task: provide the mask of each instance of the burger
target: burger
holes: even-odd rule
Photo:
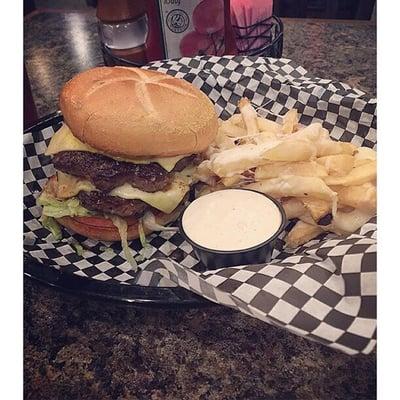
[[[125,242],[151,232],[176,219],[194,181],[193,174],[196,164],[201,162],[203,153],[215,138],[218,130],[218,120],[212,103],[206,95],[187,81],[159,72],[137,68],[117,67],[99,67],[82,72],[65,84],[60,93],[60,108],[63,115],[63,125],[52,137],[45,154],[51,156],[56,172],[48,181],[38,200],[42,208],[42,220],[46,227],[54,228],[59,224],[74,232],[89,238],[108,241],[121,240]]]

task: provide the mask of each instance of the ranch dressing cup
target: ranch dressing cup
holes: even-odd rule
[[[270,261],[276,239],[283,230],[286,224],[286,217],[283,209],[279,202],[267,195],[249,189],[226,189],[205,195],[195,200],[183,211],[180,221],[180,230],[184,237],[192,246],[198,259],[209,269],[216,269],[221,267],[230,266],[263,263]]]

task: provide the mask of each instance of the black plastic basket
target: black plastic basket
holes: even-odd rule
[[[241,26],[233,25],[237,43],[241,44],[240,49],[238,49],[238,54],[243,55],[257,55],[267,57],[279,58],[282,56],[283,46],[283,25],[282,20],[275,16],[271,16],[252,25],[246,26]],[[261,45],[255,46],[257,42],[262,43]]]
[[[241,55],[257,55],[267,57],[279,58],[282,56],[283,44],[283,23],[277,16],[271,16],[252,25],[246,26],[239,26],[233,25],[236,41],[241,44],[238,54]],[[102,43],[101,44],[102,53],[105,65],[110,66],[114,66],[118,65],[123,66],[130,66],[139,67],[143,65],[115,55]],[[255,47],[255,43],[263,43]]]

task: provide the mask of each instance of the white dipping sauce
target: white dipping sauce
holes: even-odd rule
[[[212,250],[227,251],[243,250],[261,244],[273,236],[279,229],[282,222],[282,215],[276,204],[264,195],[256,192],[238,189],[228,189],[210,193],[197,199],[190,204],[185,211],[182,218],[182,227],[187,236],[195,243],[201,246]]]

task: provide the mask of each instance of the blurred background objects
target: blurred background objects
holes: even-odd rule
[[[344,19],[371,20],[375,15],[376,0],[267,0],[261,1],[253,0],[230,0],[234,8],[236,3],[247,7],[249,3],[263,3],[263,8],[269,10],[273,2],[273,14],[279,17],[304,18]],[[97,0],[24,0],[24,8],[30,12],[36,9],[48,9],[81,10],[90,7],[97,7]],[[108,2],[113,3],[113,1]]]
[[[341,19],[369,20],[372,16],[376,1],[374,0],[274,0],[274,13],[281,17],[308,18]]]
[[[153,60],[200,54],[226,54],[255,55],[278,58],[282,56],[291,58],[315,74],[326,70],[328,58],[343,59],[331,68],[333,76],[356,87],[374,92],[374,77],[364,73],[365,68],[364,57],[375,52],[375,1],[361,0],[186,0],[184,4],[192,4],[193,13],[176,12],[176,7],[165,8],[163,4],[176,3],[152,0],[24,0],[25,32],[24,39],[25,83],[25,113],[28,121],[45,114],[49,109],[55,109],[61,84],[80,71],[100,65],[142,65]],[[209,7],[214,7],[219,13],[211,15]],[[363,52],[353,52],[354,43]],[[357,73],[353,67],[353,62],[357,64]],[[33,97],[36,107],[29,101]],[[33,96],[29,94],[32,87]]]

